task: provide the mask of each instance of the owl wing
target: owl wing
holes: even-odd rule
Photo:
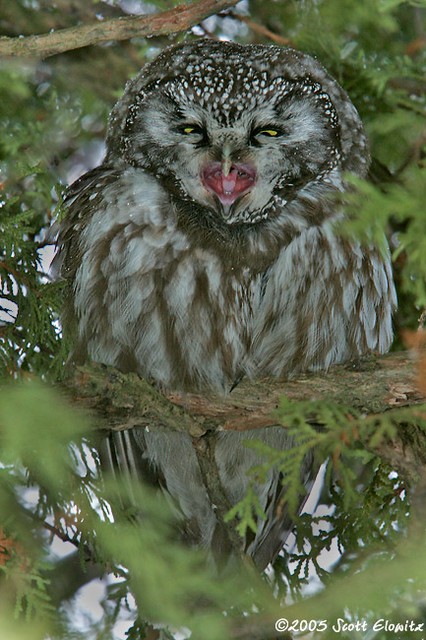
[[[59,231],[56,243],[58,251],[52,264],[53,275],[60,275],[72,283],[77,268],[81,261],[81,249],[78,242],[79,232],[90,216],[94,208],[94,199],[93,195],[96,191],[117,179],[120,172],[116,169],[101,165],[85,174],[68,187],[64,196],[63,205],[66,216],[60,219],[54,231]]]
[[[61,315],[62,324],[68,336],[72,337],[73,343],[72,360],[80,364],[84,362],[87,356],[85,344],[77,339],[78,327],[72,292],[74,287],[77,270],[82,263],[84,250],[81,241],[81,233],[96,208],[96,199],[92,196],[116,180],[119,174],[118,170],[102,165],[85,174],[69,187],[64,195],[63,206],[66,215],[58,220],[52,228],[52,235],[55,239],[57,250],[50,269],[53,279],[62,279],[67,281],[69,294],[65,297]]]

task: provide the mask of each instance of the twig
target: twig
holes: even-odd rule
[[[231,11],[226,14],[226,16],[236,20],[242,22],[248,26],[251,30],[267,38],[280,45],[287,46],[293,46],[291,40],[287,38],[281,36],[275,33],[266,27],[255,22],[248,17],[244,15],[238,14],[232,11]]]
[[[107,20],[102,22],[63,29],[46,34],[14,38],[8,37],[0,37],[0,56],[19,57],[32,57],[43,59],[67,51],[105,42],[117,40],[126,40],[136,37],[140,37],[167,35],[187,30],[208,17],[236,5],[239,0],[201,0],[196,3],[180,5],[171,10],[152,15],[123,17]]]
[[[243,544],[243,540],[236,531],[236,522],[226,522],[225,516],[229,511],[232,505],[230,504],[222,485],[215,455],[215,446],[216,440],[211,438],[211,434],[208,433],[199,438],[193,438],[193,447],[196,454],[203,482],[209,496],[211,504],[215,505],[215,511],[221,536],[225,538],[222,542],[223,546],[229,547],[228,552],[232,551],[235,556],[240,558],[245,564],[249,564],[249,558],[244,553]]]
[[[425,130],[417,137],[409,148],[408,153],[405,159],[395,173],[395,177],[399,177],[405,170],[409,166],[414,163],[419,163],[422,157],[422,152],[423,148],[426,143],[426,130]]]
[[[42,527],[58,538],[63,542],[66,542],[71,544],[78,549],[80,546],[80,541],[74,536],[72,537],[67,533],[63,531],[58,527],[56,525],[52,525],[46,521],[33,516],[33,519],[39,522],[42,526]]]

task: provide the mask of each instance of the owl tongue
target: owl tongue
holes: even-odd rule
[[[223,171],[222,165],[218,162],[214,162],[204,168],[201,175],[202,183],[207,190],[217,196],[222,204],[228,207],[232,205],[238,197],[246,193],[252,189],[255,183],[256,177],[256,172],[253,166],[246,164],[232,164],[227,176]]]

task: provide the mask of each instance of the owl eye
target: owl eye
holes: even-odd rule
[[[272,138],[273,138],[278,135],[279,135],[277,130],[276,132],[275,129],[264,129],[263,131],[259,131],[259,135],[262,136],[268,136]]]
[[[277,138],[283,135],[283,131],[277,127],[271,126],[265,126],[259,127],[253,129],[250,137],[250,141],[253,146],[259,146],[261,143],[259,138]]]
[[[205,136],[205,130],[200,126],[196,124],[184,124],[179,127],[178,130],[181,134],[186,135],[198,135]]]
[[[278,137],[282,135],[282,131],[280,129],[273,127],[259,127],[253,131],[253,135],[254,137],[258,136],[273,137]]]

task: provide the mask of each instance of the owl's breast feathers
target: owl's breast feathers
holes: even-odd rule
[[[295,230],[290,223],[279,235],[276,221],[260,224],[244,233],[240,228],[225,234],[197,207],[182,222],[182,213],[158,182],[141,170],[130,168],[120,174],[113,170],[96,169],[70,191],[67,202],[70,214],[61,236],[63,272],[71,281],[71,310],[78,325],[78,346],[76,352],[93,360],[151,377],[168,387],[191,388],[212,387],[225,392],[241,374],[286,376],[311,368],[324,368],[371,350],[386,351],[392,339],[391,313],[395,297],[389,263],[374,251],[364,251],[358,244],[336,239],[330,222]],[[198,214],[199,226],[193,222]]]

